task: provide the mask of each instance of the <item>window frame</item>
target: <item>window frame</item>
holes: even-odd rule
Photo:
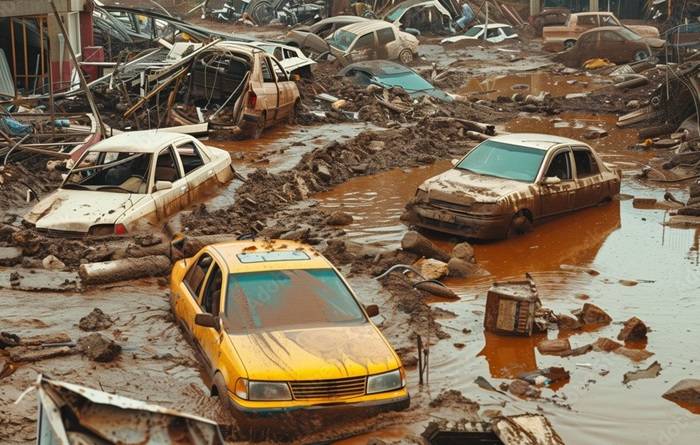
[[[570,178],[559,178],[561,182],[574,181],[574,172],[572,160],[572,151],[570,147],[566,146],[567,147],[560,147],[553,151],[548,160],[545,168],[542,174],[542,180],[548,177],[548,173],[550,169],[555,158],[561,154],[567,154],[568,171]]]
[[[391,27],[385,27],[387,28],[382,28],[376,31],[376,41],[378,45],[386,45],[397,40],[397,37],[393,28]],[[380,38],[380,32],[382,32],[383,31],[387,31],[391,34],[392,38],[392,39],[385,42],[382,42]]]
[[[177,174],[180,176],[172,181],[173,184],[179,180],[185,178],[184,171],[182,167],[181,162],[179,158],[179,154],[175,151],[172,145],[167,146],[158,151],[158,154],[154,157],[152,169],[152,178],[151,193],[156,193],[155,186],[156,182],[158,181],[156,177],[156,171],[158,167],[158,160],[165,151],[169,151],[172,158],[175,164]]]
[[[601,173],[601,169],[597,159],[594,155],[592,149],[582,146],[571,147],[572,156],[574,160],[574,164],[576,172],[576,179],[588,178],[599,175]],[[576,161],[576,152],[582,152],[587,154],[591,162],[591,166],[594,166],[596,171],[593,173],[583,176],[582,177],[579,173],[578,165]]]
[[[173,147],[179,158],[182,167],[182,171],[185,177],[198,170],[206,166],[208,162],[205,158],[201,149],[195,141],[181,141],[181,142],[174,144]],[[178,149],[184,145],[191,145],[194,152],[199,158],[202,163],[201,165],[193,169],[188,172],[185,171],[185,165],[179,152]]]
[[[206,280],[212,265],[214,262],[212,255],[207,252],[203,252],[193,263],[185,274],[185,275],[182,281],[190,294],[191,297],[195,302],[201,309],[201,305],[199,303],[199,295],[202,289],[202,286]],[[204,260],[207,256],[211,261],[211,262],[208,266],[204,272],[202,279],[198,286],[199,289],[195,290],[191,288],[189,280],[190,280],[194,269],[199,266],[200,261]]]
[[[217,260],[212,255],[212,262],[205,277],[197,299],[197,303],[203,313],[207,313],[217,317],[221,314],[221,306],[222,300],[221,295],[225,288],[227,283],[223,268],[219,265]],[[212,274],[215,273],[215,268],[219,269],[221,276],[221,286],[219,290],[218,305],[215,306],[216,300],[212,301],[212,312],[209,312],[208,313],[204,305],[204,297],[212,278]],[[216,313],[213,312],[214,307],[216,309]]]
[[[376,45],[377,40],[376,39],[375,31],[371,31],[363,35],[358,36],[350,47],[348,52],[353,52],[367,50],[372,50]],[[362,38],[366,37],[369,36],[372,38],[374,45],[363,48],[357,48],[357,46]]]

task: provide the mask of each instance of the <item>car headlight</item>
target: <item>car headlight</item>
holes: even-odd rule
[[[377,375],[369,376],[367,382],[367,394],[372,394],[390,391],[400,389],[405,385],[405,380],[401,369],[397,369],[397,370]]]
[[[467,212],[471,214],[480,215],[491,215],[500,213],[500,205],[497,203],[491,203],[475,202],[468,207]]]
[[[239,398],[252,401],[271,401],[292,400],[291,392],[286,382],[269,382],[251,381],[244,379],[239,379],[236,384],[235,393]]]

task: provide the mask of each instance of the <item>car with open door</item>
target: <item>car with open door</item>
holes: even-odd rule
[[[154,130],[123,133],[102,141],[86,150],[67,175],[59,188],[36,204],[24,218],[25,222],[46,235],[70,237],[120,235],[157,228],[159,223],[217,187],[230,181],[234,176],[230,154],[223,150],[205,145],[189,135]]]
[[[467,238],[491,240],[510,237],[530,230],[533,225],[548,218],[607,202],[620,192],[621,170],[613,165],[604,163],[591,147],[577,140],[543,134],[516,134],[493,137],[481,143],[460,160],[453,160],[453,168],[424,182],[407,205],[402,219],[410,225]]]
[[[339,409],[364,411],[406,409],[410,403],[403,366],[398,356],[370,318],[378,315],[377,305],[363,306],[339,271],[317,251],[307,245],[285,240],[233,240],[203,247],[194,257],[181,260],[174,265],[171,277],[170,300],[173,313],[186,336],[194,345],[208,374],[212,395],[218,397],[226,409],[239,419],[289,413]]]

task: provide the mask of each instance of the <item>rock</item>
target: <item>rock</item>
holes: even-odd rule
[[[90,248],[84,255],[84,257],[88,263],[97,262],[101,262],[110,260],[115,252],[115,249],[109,247],[105,245],[97,245],[94,249]]]
[[[317,173],[320,178],[326,181],[330,180],[332,177],[330,170],[330,168],[324,163],[319,163],[315,164],[315,169]]]
[[[537,388],[525,381],[526,380],[516,379],[511,382],[508,388],[509,392],[514,395],[523,398],[536,398],[541,395],[541,391]]]
[[[341,211],[335,211],[327,218],[326,223],[333,226],[342,226],[351,224],[354,220],[353,216],[348,213]]]
[[[624,323],[624,326],[621,330],[617,337],[618,340],[623,341],[628,341],[643,340],[647,338],[648,329],[643,321],[636,317],[632,317]]]
[[[481,269],[475,264],[458,258],[452,257],[447,264],[448,270],[448,276],[458,278],[463,278],[471,276],[475,274],[475,273]]]
[[[448,271],[448,265],[441,261],[430,258],[423,258],[414,263],[413,266],[426,280],[438,280],[443,277],[447,275]]]
[[[106,329],[112,326],[113,322],[110,316],[106,315],[102,310],[98,308],[94,308],[87,316],[81,318],[78,325],[81,330],[86,331],[97,331]]]
[[[593,349],[596,351],[610,352],[622,347],[623,345],[608,338],[602,337],[598,339],[593,343]]]
[[[629,358],[634,361],[638,362],[643,361],[654,355],[653,353],[646,350],[640,349],[634,349],[625,347],[621,347],[614,350],[615,353],[625,356]]]
[[[570,352],[560,355],[563,357],[567,357],[571,356],[573,357],[587,354],[593,350],[593,346],[592,344],[588,344],[577,348],[572,349]]]
[[[382,151],[385,147],[385,142],[376,140],[374,140],[369,143],[368,148],[371,152],[376,153]]]
[[[581,322],[577,319],[563,314],[559,314],[561,315],[557,315],[557,325],[560,330],[578,330],[583,326]]]
[[[452,251],[452,257],[465,261],[469,262],[473,262],[474,258],[474,249],[469,243],[463,242],[456,245],[455,246]]]
[[[63,262],[53,255],[48,255],[42,260],[42,264],[44,269],[51,270],[61,270],[65,268],[65,264]]]
[[[464,407],[467,405],[472,405],[476,403],[467,398],[458,390],[450,389],[442,392],[434,399],[428,405],[433,408],[438,407]]]
[[[23,257],[23,253],[22,249],[15,247],[0,247],[0,266],[6,267],[10,267],[18,264],[22,262]]]
[[[331,107],[335,110],[337,111],[343,108],[347,105],[347,100],[341,99],[339,99],[331,104]]]
[[[446,263],[450,260],[451,256],[434,245],[432,242],[422,235],[415,231],[408,231],[402,239],[401,244],[402,249],[427,258],[433,258],[442,261]]]
[[[597,306],[590,303],[585,303],[581,311],[577,315],[580,321],[581,321],[585,324],[597,324],[606,325],[612,322],[612,319],[607,313]]]
[[[544,340],[537,344],[537,348],[540,353],[544,355],[560,355],[571,352],[571,347],[570,343],[568,339],[554,339],[552,340]]]
[[[605,130],[601,128],[597,127],[589,127],[585,133],[583,135],[584,138],[590,140],[595,139],[599,139],[608,136],[608,132]]]
[[[648,379],[657,377],[662,369],[661,365],[656,361],[647,368],[643,370],[631,371],[624,374],[623,379],[623,384],[626,384],[632,381],[642,379]]]
[[[626,107],[631,110],[633,110],[639,108],[640,104],[641,103],[637,100],[631,100],[627,102]]]
[[[3,349],[7,347],[13,347],[18,346],[21,342],[20,337],[14,334],[6,332],[0,332],[0,349]]]
[[[109,362],[115,359],[121,351],[121,346],[115,342],[98,333],[94,333],[79,339],[77,343],[78,349],[84,354],[88,356],[91,360],[99,362]]]
[[[695,405],[700,405],[700,379],[683,379],[662,395],[665,399],[678,403],[687,403]]]

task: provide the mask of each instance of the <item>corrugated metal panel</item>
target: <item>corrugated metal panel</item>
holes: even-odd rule
[[[5,96],[14,97],[15,94],[14,83],[9,65],[4,50],[0,49],[0,94]]]

